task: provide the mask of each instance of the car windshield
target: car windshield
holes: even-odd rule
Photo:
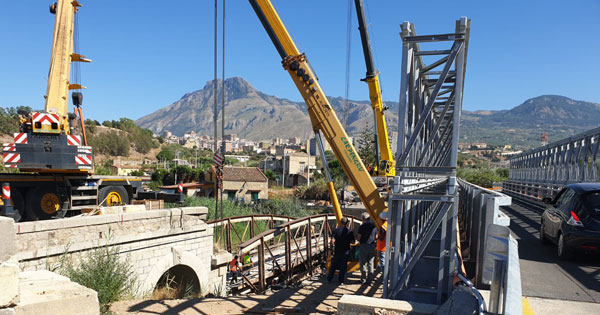
[[[595,218],[600,218],[600,192],[594,192],[583,195],[583,200],[586,208],[591,216]]]

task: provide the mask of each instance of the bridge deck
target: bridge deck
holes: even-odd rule
[[[214,298],[183,300],[137,301],[125,301],[115,303],[111,310],[117,314],[122,314],[131,312],[153,314],[264,314],[277,307],[284,308],[280,313],[285,313],[285,309],[290,310],[295,308],[295,313],[308,314],[336,314],[338,302],[342,295],[349,294],[366,295],[376,297],[382,297],[382,290],[381,279],[379,273],[371,285],[360,284],[360,273],[356,272],[347,275],[348,283],[339,287],[335,282],[331,283],[324,282],[322,275],[317,274],[295,286],[288,287],[275,291],[268,291],[264,294],[254,294],[250,296],[241,295],[222,298]]]

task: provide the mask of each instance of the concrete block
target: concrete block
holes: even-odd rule
[[[71,281],[67,278],[45,270],[41,271],[25,272],[20,273],[20,289],[21,301],[15,308],[17,315],[50,314],[74,314],[81,315],[86,314],[95,315],[99,314],[99,306],[96,292],[92,290]]]
[[[34,228],[33,222],[26,222],[22,223],[17,223],[17,234],[20,234],[29,233],[33,232]]]
[[[3,308],[5,309],[0,309],[0,315],[16,315],[16,312],[14,308]]]
[[[0,263],[7,261],[11,257],[17,254],[17,243],[16,226],[14,221],[12,218],[4,217],[0,217],[0,240],[2,240],[2,246],[0,246]]]
[[[437,305],[418,303],[403,301],[378,298],[355,295],[343,295],[341,299],[339,300],[337,310],[338,310],[337,314],[377,314],[383,311],[393,312],[395,314],[435,314],[438,308]]]
[[[123,207],[124,212],[127,213],[136,213],[145,212],[146,210],[146,209],[145,205],[127,205]]]
[[[10,260],[12,261],[7,261],[0,264],[0,282],[2,289],[0,289],[0,307],[5,307],[9,306],[14,305],[19,302],[19,268],[18,264],[16,260]]]
[[[233,258],[233,256],[228,252],[222,252],[218,253],[212,254],[211,261],[211,265],[214,269],[218,266],[226,264],[230,262]]]
[[[123,207],[121,206],[119,206],[101,207],[103,206],[99,207],[99,212],[101,215],[112,214],[122,214],[123,212]]]
[[[63,219],[66,220],[64,224],[64,228],[73,228],[77,227],[86,226],[87,221],[86,218],[80,217],[74,217],[70,218]]]

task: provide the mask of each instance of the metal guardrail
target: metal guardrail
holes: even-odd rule
[[[509,180],[502,182],[502,191],[508,194],[513,195],[519,198],[536,202],[541,202],[542,198],[547,197],[553,198],[561,189],[565,185],[559,184],[547,184],[541,183],[521,182]]]
[[[486,251],[484,257],[484,266],[483,284],[490,285],[489,312],[493,314],[504,314],[515,315],[522,314],[522,295],[520,270],[517,241],[513,238],[508,227],[494,224],[489,226],[486,241]]]
[[[483,258],[486,246],[486,236],[488,231],[488,227],[492,224],[497,224],[505,226],[509,226],[510,220],[500,209],[501,206],[506,206],[511,204],[511,197],[464,181],[459,178],[459,212],[458,212],[460,227],[463,258],[464,262],[474,262],[476,266],[475,285],[482,285],[483,265]]]
[[[522,303],[521,282],[518,251],[518,245],[515,239],[511,236],[509,227],[510,219],[501,211],[500,207],[511,205],[512,198],[502,193],[484,188],[459,179],[459,218],[461,235],[463,258],[465,262],[474,262],[476,267],[474,280],[477,288],[484,289],[491,288],[489,307],[488,311],[498,314],[522,314]]]

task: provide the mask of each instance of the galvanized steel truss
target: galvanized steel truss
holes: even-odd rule
[[[384,297],[397,298],[430,303],[442,303],[451,291],[456,246],[457,202],[456,165],[459,127],[470,25],[468,18],[462,18],[456,22],[455,33],[447,34],[417,36],[414,26],[408,22],[403,23],[401,36],[403,41],[398,146],[397,164],[393,192],[390,196],[389,221],[390,228],[387,237],[391,244],[386,255],[386,268],[384,274]],[[419,189],[410,189],[420,182],[426,183]],[[436,49],[425,50],[421,46],[432,45]],[[449,43],[449,49],[438,48]]]
[[[590,181],[600,181],[599,162],[597,159],[600,140],[600,128],[596,128],[591,130],[547,145],[521,154],[510,159],[510,180],[532,183],[553,184],[565,185],[570,183]]]

